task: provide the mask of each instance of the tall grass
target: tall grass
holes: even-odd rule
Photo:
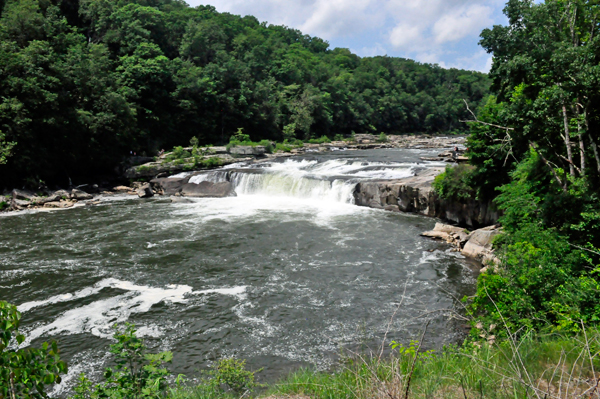
[[[469,344],[447,347],[438,352],[416,353],[397,353],[385,359],[372,355],[356,355],[347,361],[336,373],[330,374],[315,372],[305,369],[292,373],[280,382],[272,386],[269,395],[276,397],[305,396],[312,398],[384,398],[388,399],[413,398],[455,398],[459,399],[476,398],[599,398],[597,371],[598,367],[599,333],[587,333],[577,337],[549,336],[526,336],[512,342],[508,340],[501,343]]]

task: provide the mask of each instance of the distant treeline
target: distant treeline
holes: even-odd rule
[[[240,127],[254,139],[288,140],[364,132],[396,134],[417,132],[440,133],[466,130],[466,126],[458,121],[467,118],[463,98],[477,108],[487,97],[490,82],[485,74],[418,63],[407,59],[385,57],[361,58],[346,49],[330,49],[327,41],[281,26],[267,25],[250,16],[243,17],[217,12],[211,5],[192,8],[180,0],[0,0],[0,152],[12,143],[13,147],[6,165],[0,166],[0,187],[26,178],[51,182],[111,170],[130,151],[151,155],[160,149],[188,143],[193,136],[203,143],[223,143]]]

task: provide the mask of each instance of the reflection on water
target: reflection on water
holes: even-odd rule
[[[81,371],[99,371],[106,360],[111,324],[127,321],[135,323],[156,350],[172,350],[175,355],[172,371],[194,377],[215,358],[232,355],[247,359],[252,368],[265,367],[264,377],[271,378],[292,368],[311,363],[324,370],[331,365],[340,349],[366,341],[379,343],[405,290],[405,297],[388,334],[389,339],[413,339],[423,324],[423,312],[453,307],[453,298],[473,293],[475,280],[465,260],[441,244],[419,237],[420,232],[432,228],[435,221],[419,216],[389,213],[354,206],[351,202],[352,185],[364,170],[388,174],[417,167],[414,153],[386,151],[368,153],[369,161],[363,153],[309,157],[264,166],[263,178],[245,186],[238,181],[238,197],[222,199],[202,199],[190,204],[174,204],[164,197],[145,200],[122,199],[94,207],[0,218],[0,297],[18,305],[24,316],[24,330],[33,344],[56,338],[72,368],[59,393],[68,388]],[[430,326],[430,346],[459,339],[460,329],[439,315]]]

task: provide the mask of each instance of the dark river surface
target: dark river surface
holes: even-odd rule
[[[107,349],[111,342],[111,326],[120,322],[133,322],[155,351],[168,350],[175,354],[171,372],[195,378],[216,359],[227,355],[247,359],[251,368],[266,368],[258,378],[269,381],[301,365],[325,370],[333,366],[341,349],[381,343],[395,310],[400,306],[390,326],[388,339],[403,340],[417,339],[427,319],[433,318],[425,340],[430,348],[462,339],[462,324],[434,311],[455,307],[455,299],[474,294],[476,276],[472,264],[443,244],[418,236],[435,225],[435,219],[363,208],[351,204],[355,184],[362,179],[405,177],[432,163],[417,163],[420,156],[432,156],[439,151],[423,150],[376,150],[310,155],[261,164],[263,173],[235,173],[231,176],[239,196],[225,199],[199,199],[190,204],[172,203],[167,196],[143,200],[130,197],[104,197],[100,205],[60,211],[29,213],[0,217],[0,299],[19,305],[29,345],[56,338],[71,370],[55,394],[66,394],[82,370],[98,377],[107,360]],[[224,173],[216,171],[192,179],[218,181]]]

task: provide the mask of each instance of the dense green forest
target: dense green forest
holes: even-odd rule
[[[277,140],[365,132],[379,133],[450,132],[466,129],[458,120],[467,116],[462,100],[467,99],[476,106],[488,96],[489,82],[485,74],[421,64],[410,60],[388,57],[360,58],[346,49],[330,49],[327,41],[281,26],[267,25],[250,16],[242,17],[218,12],[211,6],[190,7],[180,0],[4,0],[0,25],[0,142],[12,146],[12,155],[0,170],[1,184],[15,183],[24,177],[64,183],[66,178],[111,170],[130,151],[152,155],[159,149],[188,143],[192,137],[198,137],[201,143],[224,143],[240,127],[255,140],[266,139]]]
[[[597,325],[600,321],[600,161],[597,144],[600,140],[600,12],[597,2],[582,0],[548,0],[539,4],[531,0],[509,0],[504,10],[509,20],[509,26],[497,26],[483,31],[481,45],[495,57],[491,73],[493,95],[479,112],[477,121],[471,123],[471,135],[468,140],[469,155],[473,168],[464,168],[461,178],[450,172],[451,184],[467,187],[481,200],[493,199],[503,213],[500,220],[505,232],[496,243],[501,265],[480,276],[477,295],[471,303],[471,311],[480,327],[508,326],[512,332],[548,329],[579,332],[584,326]]]

